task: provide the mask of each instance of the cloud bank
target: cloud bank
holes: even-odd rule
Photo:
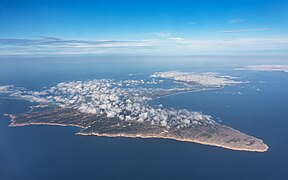
[[[206,86],[213,87],[217,84],[217,86],[221,86],[233,84],[237,82],[231,79],[232,77],[211,73],[190,74],[186,73],[179,73],[175,72],[161,73],[156,73],[146,80],[133,80],[115,81],[107,79],[98,80],[78,81],[63,82],[59,83],[54,86],[42,91],[30,91],[23,88],[17,88],[13,86],[0,86],[1,93],[7,93],[12,97],[18,98],[47,105],[55,105],[64,108],[72,108],[84,113],[94,114],[97,116],[104,116],[110,118],[118,118],[124,121],[131,121],[141,123],[146,122],[168,128],[172,127],[183,128],[193,126],[209,124],[215,123],[212,117],[199,112],[195,112],[184,109],[163,108],[163,106],[153,106],[149,104],[149,101],[163,95],[171,94],[172,91],[181,91],[181,89],[170,88],[166,89],[161,89],[158,85],[164,81],[161,78],[169,76],[173,76],[176,81],[183,81],[183,78],[189,82],[193,81],[201,83]],[[189,89],[189,85],[186,85],[186,89]],[[213,80],[217,81],[212,83]],[[186,78],[183,76],[189,76]]]
[[[128,41],[110,40],[97,40],[93,41],[83,40],[66,40],[58,38],[42,36],[38,39],[0,39],[0,55],[64,55],[69,54],[73,55],[78,54],[130,54],[161,55],[165,54],[176,55],[210,54],[217,53],[238,52],[271,51],[285,51],[287,54],[288,48],[288,36],[277,36],[250,38],[237,38],[215,39],[188,39],[181,37],[171,37],[170,34],[161,33],[161,39],[152,39]],[[265,28],[261,28],[259,29],[247,29],[223,31],[223,33],[232,33],[265,30]]]

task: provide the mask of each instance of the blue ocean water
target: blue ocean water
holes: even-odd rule
[[[4,97],[0,98],[0,180],[14,180],[23,179],[27,180],[98,179],[169,179],[233,180],[282,180],[287,178],[288,158],[287,128],[288,124],[288,73],[280,72],[258,72],[234,71],[235,65],[231,63],[224,63],[205,61],[193,61],[193,59],[183,59],[179,61],[176,57],[173,59],[141,57],[82,57],[42,58],[0,58],[0,85],[11,84],[37,90],[51,86],[61,81],[96,79],[106,78],[119,79],[132,78],[128,74],[142,73],[140,77],[156,71],[178,70],[187,71],[213,71],[238,76],[249,83],[211,91],[206,91],[182,94],[166,97],[152,103],[161,104],[165,107],[183,108],[198,111],[211,115],[223,123],[248,134],[261,138],[270,146],[269,152],[258,153],[235,151],[214,147],[165,139],[141,139],[74,136],[78,129],[73,127],[35,126],[12,128],[8,127],[9,119],[2,114],[9,113],[22,113],[28,110],[31,103],[18,100],[8,99]]]

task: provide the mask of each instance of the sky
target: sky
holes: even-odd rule
[[[95,0],[22,0],[0,0],[0,55],[39,55],[96,54],[116,54],[175,55],[203,55],[224,54],[288,55],[288,0],[168,0]]]

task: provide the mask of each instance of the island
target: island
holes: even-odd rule
[[[80,128],[76,135],[89,135],[113,137],[154,138],[162,138],[221,147],[234,150],[261,152],[267,151],[268,147],[262,140],[246,134],[218,122],[211,116],[198,111],[194,111],[183,109],[165,107],[161,104],[155,104],[155,100],[165,97],[183,93],[203,91],[210,91],[231,85],[235,85],[246,82],[239,81],[239,78],[212,72],[207,72],[203,73],[170,71],[168,72],[157,72],[149,76],[148,79],[132,79],[116,81],[109,79],[79,81],[61,82],[47,89],[40,91],[32,91],[10,85],[0,87],[0,92],[8,94],[10,97],[30,101],[37,104],[30,111],[20,114],[10,114],[11,120],[10,126],[14,127],[32,125],[44,125],[75,126]]]

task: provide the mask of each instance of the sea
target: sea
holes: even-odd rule
[[[9,118],[3,114],[14,114],[27,112],[33,103],[17,99],[12,99],[4,95],[0,95],[0,180],[77,180],[81,179],[90,180],[180,180],[184,179],[207,180],[283,180],[287,179],[288,162],[288,73],[282,72],[272,72],[240,71],[235,68],[253,64],[270,64],[276,62],[266,60],[262,62],[260,57],[255,62],[251,56],[248,61],[246,57],[237,58],[229,57],[194,57],[104,56],[42,57],[0,57],[0,85],[13,85],[33,90],[41,90],[60,82],[67,81],[97,79],[113,79],[118,80],[136,78],[141,78],[155,72],[174,70],[192,72],[216,72],[239,77],[246,83],[226,87],[221,89],[179,94],[158,99],[152,103],[161,104],[165,107],[183,108],[193,111],[199,111],[212,116],[217,121],[263,140],[269,146],[269,150],[264,153],[238,151],[198,144],[165,139],[118,138],[74,135],[80,130],[75,127],[42,126],[8,127]]]

